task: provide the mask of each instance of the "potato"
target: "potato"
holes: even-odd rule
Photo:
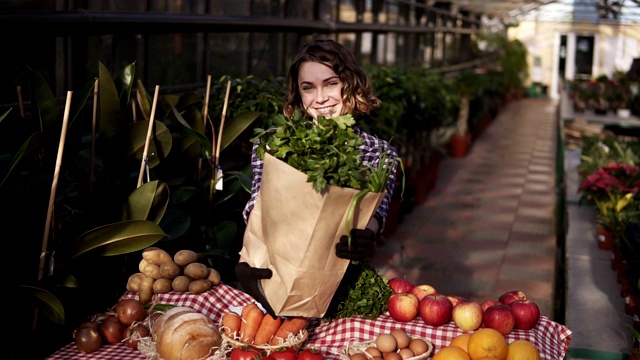
[[[172,279],[181,274],[183,268],[172,260],[170,260],[160,265],[159,269],[160,273],[163,278]]]
[[[139,269],[142,273],[155,279],[158,279],[162,277],[160,271],[160,267],[157,265],[150,263],[146,260],[142,259],[139,265]]]
[[[211,281],[212,285],[217,285],[220,283],[221,279],[219,272],[215,269],[211,268],[209,268],[209,275],[207,276],[207,280]]]
[[[153,285],[155,281],[154,277],[149,276],[145,276],[140,285],[139,296],[139,301],[143,304],[147,304],[151,302],[154,293],[153,289]]]
[[[150,263],[158,266],[167,261],[171,261],[172,257],[165,250],[155,247],[149,247],[144,249],[142,253],[143,259]]]
[[[173,279],[172,283],[172,287],[174,291],[179,292],[184,292],[188,291],[189,287],[189,285],[192,281],[192,279],[187,276],[183,275],[180,275]]]
[[[212,282],[206,279],[197,279],[199,280],[195,280],[190,283],[188,289],[190,293],[195,294],[199,294],[208,291],[212,286]]]
[[[156,280],[153,284],[153,291],[156,293],[166,293],[172,290],[172,280],[168,278],[159,278],[161,279],[156,279]]]
[[[209,274],[209,268],[205,265],[201,263],[191,263],[187,265],[184,269],[184,275],[189,276],[190,278],[195,280],[200,279],[206,279]]]
[[[141,272],[140,272],[132,274],[128,279],[126,287],[128,292],[129,291],[135,291],[135,292],[139,291],[140,285],[142,281],[146,275]]]
[[[191,263],[196,262],[198,258],[197,254],[193,251],[189,250],[179,250],[174,256],[174,262],[181,266],[185,266]]]

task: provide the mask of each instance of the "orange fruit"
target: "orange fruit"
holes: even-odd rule
[[[467,352],[456,346],[446,346],[441,349],[434,354],[432,360],[471,360]]]
[[[540,360],[541,358],[539,352],[535,346],[530,342],[526,340],[522,339],[520,340],[516,340],[512,342],[508,345],[508,354],[506,360]]]
[[[471,334],[467,344],[467,351],[471,359],[472,360],[479,360],[483,358],[489,357],[489,358],[493,357],[499,360],[506,360],[508,353],[508,344],[504,336],[496,330],[491,328],[482,328]]]
[[[468,351],[468,341],[471,335],[470,333],[466,333],[457,336],[453,338],[449,345],[450,346],[456,346],[464,350],[465,352]]]

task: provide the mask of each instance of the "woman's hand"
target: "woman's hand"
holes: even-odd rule
[[[371,229],[367,228],[365,229],[351,229],[350,233],[351,235],[351,246],[349,249],[348,238],[347,234],[342,236],[336,246],[336,256],[343,259],[348,259],[354,261],[360,261],[370,256],[376,241],[376,233]]]
[[[260,303],[265,310],[275,318],[276,315],[265,297],[261,284],[261,280],[271,278],[273,274],[271,269],[265,268],[259,268],[251,267],[247,262],[239,262],[235,268],[236,275],[245,292],[253,297],[256,301]]]

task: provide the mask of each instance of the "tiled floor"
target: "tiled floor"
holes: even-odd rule
[[[384,244],[377,248],[373,261],[374,266],[387,277],[405,277],[416,284],[424,283],[432,285],[441,293],[460,296],[481,302],[488,299],[495,299],[508,290],[521,290],[538,304],[543,315],[553,319],[554,302],[556,238],[554,226],[556,146],[555,117],[555,102],[547,99],[524,99],[505,106],[491,124],[473,143],[470,153],[464,158],[446,157],[441,164],[435,189],[431,190],[426,203],[415,207],[407,214],[395,233],[385,239]]]

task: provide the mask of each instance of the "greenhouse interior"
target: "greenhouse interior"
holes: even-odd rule
[[[110,0],[0,1],[0,21],[4,26],[5,51],[0,69],[0,206],[10,248],[10,269],[24,269],[10,288],[19,308],[12,313],[11,359],[286,360],[474,360],[583,359],[640,360],[640,0]]]

